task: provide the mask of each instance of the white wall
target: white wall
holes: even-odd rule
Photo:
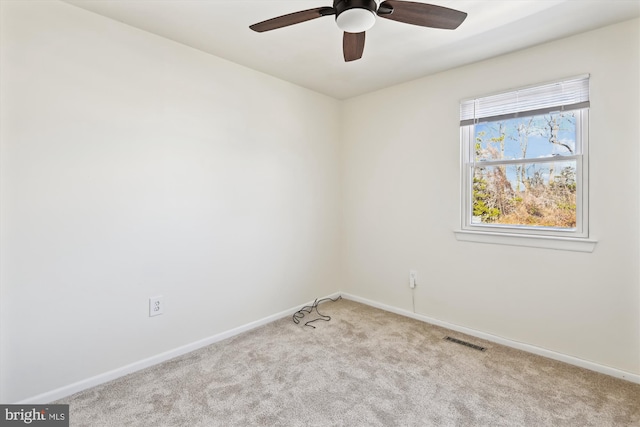
[[[416,313],[636,374],[640,373],[639,211],[640,177],[638,172],[640,43],[639,22],[634,20],[410,82],[346,101],[343,106],[344,130],[343,186],[345,290],[353,294],[412,311],[412,296],[408,284],[408,270],[415,267],[420,275],[415,294]],[[585,73],[591,73],[590,158],[590,198],[591,236],[600,240],[593,254],[456,241],[453,231],[459,227],[459,101],[465,98]]]
[[[1,233],[0,402],[14,402],[73,383],[262,318],[339,290],[339,110],[337,101],[63,3],[48,1],[12,2],[3,0],[1,6]],[[148,297],[163,294],[167,308],[163,316],[148,318]]]

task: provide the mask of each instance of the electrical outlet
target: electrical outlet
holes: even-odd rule
[[[415,288],[417,284],[417,271],[415,270],[410,270],[409,275],[409,284],[410,288]]]
[[[163,296],[155,296],[157,297],[153,297],[149,298],[149,317],[151,317],[163,314],[164,309]]]

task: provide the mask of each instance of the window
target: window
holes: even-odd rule
[[[485,235],[484,241],[531,246],[541,246],[529,239],[545,240],[544,247],[554,247],[552,241],[588,239],[588,193],[587,189],[588,159],[589,76],[571,79],[463,101],[460,116],[462,155],[462,230],[456,235],[464,240],[477,240],[478,238],[468,238],[468,234]],[[504,240],[505,236],[516,237],[511,243]]]

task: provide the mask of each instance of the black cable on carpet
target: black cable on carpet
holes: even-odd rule
[[[323,302],[328,301],[334,302],[343,298],[340,296],[334,299],[329,298],[325,298],[320,300],[316,299],[313,304],[309,306],[305,306],[297,312],[293,314],[293,323],[299,324],[301,320],[307,315],[305,314],[311,314],[314,309],[320,317],[312,320],[307,321],[304,325],[309,326],[315,329],[316,327],[310,324],[319,320],[326,321],[331,321],[331,316],[321,314],[318,310],[318,305]]]

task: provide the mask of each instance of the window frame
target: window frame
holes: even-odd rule
[[[589,238],[589,106],[587,101],[586,106],[581,105],[576,108],[565,109],[561,107],[556,110],[549,109],[543,113],[523,111],[521,116],[515,111],[515,117],[523,117],[563,111],[573,111],[576,118],[576,154],[549,159],[528,158],[530,159],[499,160],[476,162],[475,147],[475,126],[480,120],[467,121],[460,124],[460,169],[461,173],[460,198],[460,229],[455,231],[457,240],[487,243],[492,243],[592,252],[597,241]],[[502,224],[472,223],[473,207],[473,170],[479,164],[490,166],[509,164],[541,164],[564,160],[576,160],[576,227],[570,229],[550,227]],[[481,121],[500,121],[498,118]],[[533,89],[542,85],[528,86]]]

